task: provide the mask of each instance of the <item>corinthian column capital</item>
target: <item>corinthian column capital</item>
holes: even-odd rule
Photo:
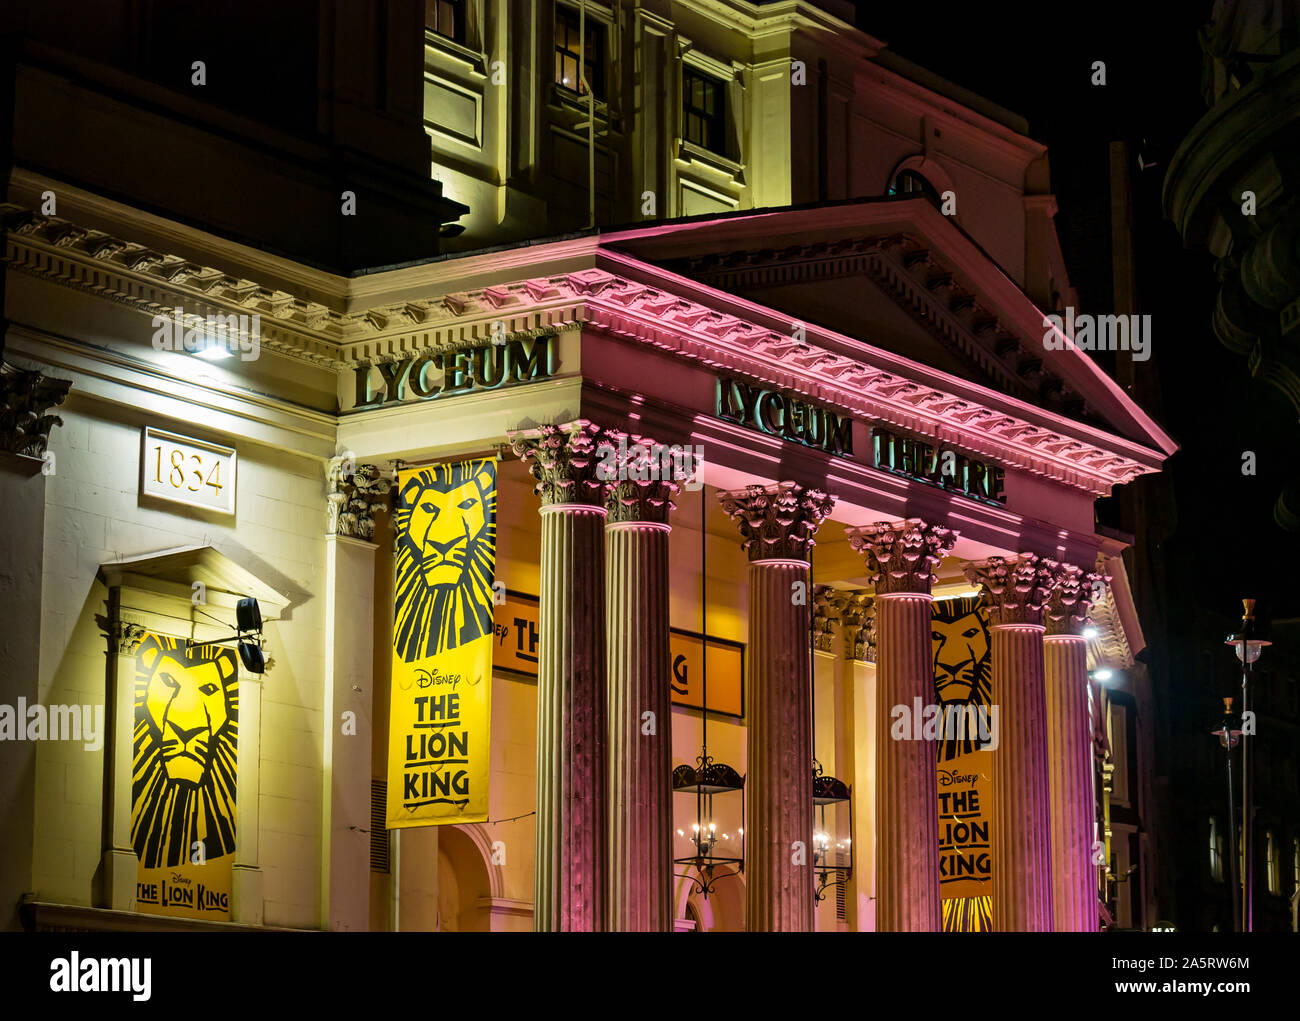
[[[752,563],[771,560],[808,561],[817,529],[833,508],[836,498],[818,490],[805,488],[791,481],[769,486],[751,485],[742,490],[718,493],[725,512],[736,520],[744,538],[743,547]]]
[[[908,593],[929,594],[934,578],[934,569],[955,545],[958,533],[946,527],[928,524],[918,518],[890,522],[881,522],[845,531],[851,548],[864,555],[876,586],[876,594]]]
[[[848,604],[841,615],[841,622],[845,632],[845,652],[846,658],[872,663],[876,662],[875,600],[871,594],[864,592],[853,592],[848,594]]]
[[[693,476],[698,468],[698,457],[688,448],[665,445],[639,435],[607,430],[599,447],[601,459],[596,475],[609,486],[604,497],[609,523],[645,522],[666,524],[669,512],[675,509],[672,499]]]
[[[61,417],[49,413],[50,409],[63,403],[70,388],[71,381],[48,377],[35,370],[22,369],[7,363],[0,363],[0,449],[11,453],[40,458],[44,456],[51,428],[62,424]]]
[[[844,612],[849,607],[851,593],[834,589],[826,585],[818,585],[814,587],[813,610],[813,630],[815,647],[820,651],[833,651],[835,634],[842,623]]]
[[[599,425],[580,419],[560,425],[545,425],[534,429],[507,432],[507,437],[515,454],[527,464],[530,473],[537,483],[533,490],[541,498],[543,507],[562,504],[580,504],[602,507],[608,483],[600,477],[602,464],[609,460],[601,448],[609,449],[612,445],[605,431]]]
[[[325,466],[327,485],[327,535],[339,535],[372,541],[374,533],[374,514],[388,510],[388,496],[393,484],[381,468],[373,464],[357,464],[349,454],[340,454],[330,459]]]
[[[1010,558],[996,556],[966,566],[964,574],[971,582],[980,586],[982,599],[988,611],[991,626],[1003,626],[1020,624],[1043,626],[1046,606],[1059,577],[1060,563],[1031,553],[1026,553]]]
[[[1063,563],[1057,565],[1053,575],[1054,581],[1049,599],[1045,609],[1046,636],[1081,636],[1093,605],[1104,598],[1111,577],[1094,572],[1087,572],[1074,565]]]

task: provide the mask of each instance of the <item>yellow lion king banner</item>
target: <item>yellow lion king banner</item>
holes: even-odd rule
[[[496,463],[482,458],[399,472],[396,513],[395,601],[386,816],[389,828],[487,821],[496,525]]]
[[[137,905],[142,913],[225,921],[231,918],[231,870],[235,852],[239,699],[239,677],[234,650],[214,645],[190,645],[182,639],[148,632],[138,648],[134,698],[134,750],[131,835],[138,858]]]

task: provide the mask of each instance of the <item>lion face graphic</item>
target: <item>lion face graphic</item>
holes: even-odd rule
[[[394,523],[397,530],[395,648],[408,663],[472,641],[492,632],[492,588],[495,560],[496,508],[495,462],[490,459],[433,466],[409,477],[401,487]]]
[[[132,836],[135,848],[144,867],[174,866],[188,862],[193,842],[202,841],[206,858],[218,857],[234,850],[237,734],[238,728],[238,674],[234,650],[213,646],[188,647],[175,638],[149,634],[137,652],[135,707]]]
[[[986,619],[980,611],[978,597],[962,597],[948,600],[937,600],[933,603],[932,622],[933,662],[937,702],[942,705],[969,705],[986,708],[991,702],[991,643]],[[945,739],[939,743],[939,758],[943,760],[975,750],[969,737]]]

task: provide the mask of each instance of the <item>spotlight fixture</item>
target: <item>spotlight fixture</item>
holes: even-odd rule
[[[265,673],[265,659],[262,647],[262,619],[258,602],[254,597],[243,597],[238,600],[236,607],[236,633],[233,637],[207,642],[199,642],[191,639],[186,643],[190,647],[203,644],[221,645],[233,643],[237,645],[241,662],[248,672],[259,675]]]

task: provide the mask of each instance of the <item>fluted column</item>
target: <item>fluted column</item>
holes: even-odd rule
[[[131,835],[132,779],[134,752],[136,652],[146,633],[143,625],[124,620],[120,587],[115,585],[109,588],[108,614],[103,623],[107,639],[106,730],[104,745],[104,790],[100,871],[97,877],[96,906],[125,911],[135,911],[139,862]]]
[[[672,906],[671,670],[669,611],[669,511],[679,482],[660,469],[671,463],[662,446],[633,435],[631,445],[621,444],[606,499],[606,583],[609,824],[606,926],[613,931],[672,931],[674,914]]]
[[[1044,648],[1049,769],[1049,784],[1054,925],[1057,931],[1098,931],[1096,866],[1091,863],[1095,813],[1092,762],[1092,726],[1089,704],[1086,639],[1082,636],[1093,600],[1109,579],[1062,563],[1046,610]]]
[[[910,519],[847,530],[849,544],[865,556],[876,586],[875,621],[877,698],[876,729],[878,795],[876,801],[877,894],[876,931],[939,931],[942,927],[938,839],[938,808],[935,740],[891,739],[895,707],[903,707],[910,719],[916,705],[929,706],[935,702],[931,631],[932,571],[952,549],[958,534],[948,528]]]
[[[814,903],[811,715],[809,554],[816,530],[834,505],[834,497],[786,481],[777,485],[720,493],[723,509],[737,521],[749,559],[749,642],[746,667],[749,704],[746,791],[746,915],[748,931],[809,931],[813,928]]]
[[[511,434],[513,450],[528,463],[541,499],[540,634],[538,677],[534,928],[539,931],[599,931],[604,927],[606,674],[605,611],[604,485],[597,477],[599,428],[584,420]]]
[[[1011,558],[995,557],[967,568],[967,577],[981,587],[992,630],[992,703],[999,713],[998,745],[993,754],[993,816],[990,837],[992,868],[992,925],[995,931],[1051,931],[1053,924],[1046,704],[1043,643],[1044,608],[1054,583],[1056,563],[1029,553]]]

